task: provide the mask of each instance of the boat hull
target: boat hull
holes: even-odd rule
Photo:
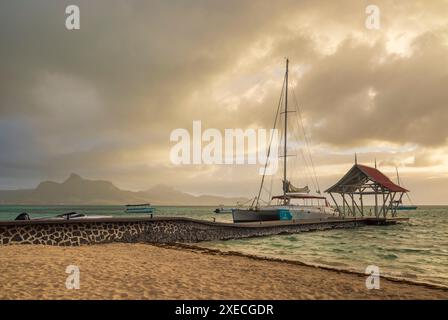
[[[224,209],[220,208],[222,209],[215,209],[214,212],[216,214],[227,214],[232,213],[234,209]]]
[[[399,206],[394,210],[400,211],[415,210],[417,209],[417,206],[414,206],[411,205],[407,206]]]
[[[154,212],[154,208],[129,208],[124,211],[127,213],[152,213]]]
[[[301,208],[281,207],[275,208],[276,207],[271,208],[261,208],[257,210],[253,209],[233,209],[232,214],[234,223],[249,222],[267,221],[296,220],[302,220],[325,219],[332,218],[335,216],[333,214],[321,207],[311,208],[307,207]]]

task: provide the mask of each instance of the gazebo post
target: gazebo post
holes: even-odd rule
[[[352,193],[351,196],[350,194],[352,200],[352,204],[353,216],[356,217],[356,211],[354,197]]]
[[[361,212],[361,216],[364,217],[364,213],[363,198],[363,194],[361,192],[361,188],[360,190],[360,198]]]
[[[375,184],[375,216],[377,219],[379,214],[378,211],[378,202],[377,194],[378,190],[377,192],[377,187]]]
[[[395,203],[397,203],[393,208],[393,216],[396,216],[397,208],[400,203],[401,203],[403,195],[404,195],[404,192],[401,192],[400,195],[399,200]]]
[[[349,213],[352,215],[354,215],[354,214],[348,202],[345,198],[345,193],[343,199],[343,200],[347,208]]]
[[[392,209],[394,198],[395,200],[396,192],[392,192],[394,193],[391,193],[391,200],[390,198],[389,204],[387,208],[386,214],[388,213],[389,209],[391,210],[391,214],[393,218],[393,215],[394,217]]]
[[[340,209],[338,204],[337,203],[337,202],[334,197],[332,193],[331,192],[329,193],[332,199],[335,204],[339,214],[339,217],[342,213]]]

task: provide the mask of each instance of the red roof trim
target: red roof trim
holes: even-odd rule
[[[355,166],[360,170],[366,175],[373,180],[385,188],[393,192],[408,192],[410,191],[394,183],[385,175],[377,169],[370,167],[358,164]]]

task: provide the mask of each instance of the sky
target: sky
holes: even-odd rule
[[[353,165],[355,152],[359,163],[372,166],[376,158],[379,169],[395,180],[395,166],[416,204],[448,204],[448,24],[448,0],[373,1],[352,0],[334,1],[252,1],[246,0],[208,1],[161,1],[115,0],[77,1],[45,0],[31,1],[19,0],[0,2],[0,189],[33,188],[42,180],[64,181],[72,171],[87,178],[111,180],[122,189],[145,190],[159,184],[168,185],[189,193],[252,197],[258,190],[260,165],[175,165],[170,160],[170,132],[181,127],[191,131],[193,121],[200,120],[204,128],[215,128],[223,132],[227,128],[271,128],[281,90],[286,56],[290,61],[290,89],[297,97],[310,148],[299,143],[296,151],[298,163],[302,149],[311,154],[321,190],[331,186]],[[65,9],[68,5],[77,5],[80,10],[80,30],[67,30]],[[379,29],[366,28],[366,7],[373,4],[379,8]],[[311,184],[305,158],[294,183],[300,185]]]

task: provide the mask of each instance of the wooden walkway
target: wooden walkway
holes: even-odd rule
[[[270,221],[251,222],[241,223],[228,223],[231,224],[236,225],[244,227],[261,227],[259,226],[267,227],[271,226],[273,227],[277,226],[296,225],[309,225],[322,223],[327,223],[331,222],[338,223],[363,222],[368,225],[388,225],[395,224],[401,222],[405,222],[409,221],[409,218],[402,217],[388,218],[379,218],[366,217],[362,218],[344,218],[322,219],[294,220]]]

